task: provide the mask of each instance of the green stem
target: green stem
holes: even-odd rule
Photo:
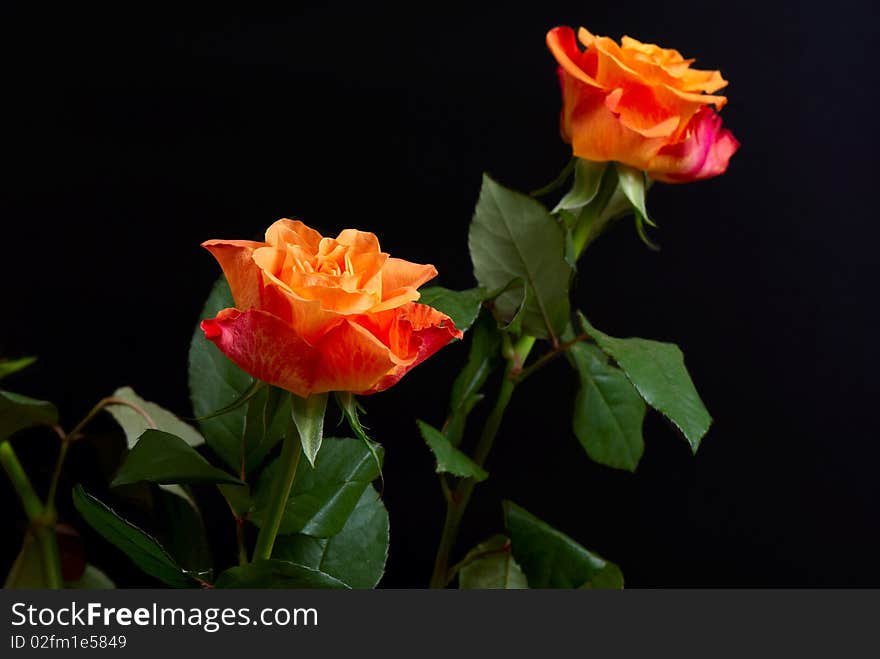
[[[246,565],[248,561],[247,553],[245,545],[244,528],[244,519],[236,516],[236,536],[238,551],[238,557],[239,565]]]
[[[276,475],[275,480],[272,485],[272,491],[267,515],[259,532],[253,555],[253,560],[264,560],[270,558],[297,469],[302,453],[302,444],[295,425],[291,422],[283,444],[282,451],[279,459],[280,471]]]
[[[555,348],[544,354],[527,367],[512,375],[518,384],[523,381],[535,372],[539,370],[558,357],[563,354],[573,346],[589,338],[589,334],[585,333],[581,333],[574,338],[561,344]]]
[[[524,336],[514,345],[512,358],[508,362],[495,404],[485,424],[473,455],[473,459],[479,466],[483,466],[491,450],[517,383],[514,376],[520,370],[535,342],[535,337]],[[430,588],[443,588],[448,584],[450,576],[449,563],[451,553],[458,535],[460,524],[471,498],[476,482],[473,478],[465,478],[451,491],[447,501],[447,512],[430,583]]]
[[[65,433],[59,426],[53,427],[61,440],[61,444],[49,488],[46,505],[49,512],[54,515],[57,490],[62,470],[71,442],[76,441],[87,424],[92,420],[106,407],[112,405],[117,405],[129,407],[145,419],[151,429],[157,429],[157,424],[148,412],[141,406],[125,399],[111,396],[100,400],[89,412],[69,433]]]
[[[34,489],[28,477],[9,442],[5,441],[0,444],[0,461],[21,501],[26,514],[30,522],[41,551],[43,569],[47,587],[51,589],[59,589],[63,587],[60,564],[60,559],[56,536],[54,515],[49,506],[44,506]]]
[[[61,438],[61,444],[51,480],[47,498],[46,506],[49,511],[54,514],[55,508],[55,501],[59,482],[64,462],[69,448],[70,440],[70,435],[63,435]]]
[[[573,345],[577,341],[587,337],[581,335],[574,340],[558,346],[526,369],[524,365],[536,341],[534,336],[522,336],[513,347],[512,354],[508,355],[508,362],[496,402],[486,422],[472,457],[478,465],[483,466],[493,446],[507,407],[517,384]],[[454,572],[449,569],[450,556],[459,532],[460,525],[476,484],[473,478],[466,478],[459,482],[457,487],[450,490],[442,478],[447,502],[447,509],[430,584],[430,588],[443,588],[447,586]],[[591,218],[582,218],[573,235],[573,245],[577,260],[604,228],[608,218],[602,218],[602,214],[609,202],[616,186],[616,179],[613,185],[604,180],[596,199],[590,204],[595,209]],[[533,197],[544,193],[564,180],[568,173],[566,168],[562,175],[547,188],[534,192]],[[575,165],[572,159],[570,166]]]
[[[44,524],[37,527],[35,534],[40,545],[43,562],[44,575],[46,582],[46,586],[51,589],[63,589],[63,583],[60,555],[54,523],[50,525]]]
[[[7,440],[0,444],[0,462],[3,466],[13,486],[21,501],[27,516],[32,524],[39,524],[43,517],[43,504],[33,488],[29,479],[17,457],[11,445]]]

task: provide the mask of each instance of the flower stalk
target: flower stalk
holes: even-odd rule
[[[259,532],[253,554],[253,561],[271,559],[275,541],[288,500],[302,454],[302,443],[295,425],[291,422],[283,442],[282,450],[279,460],[280,468],[272,485],[268,511]]]
[[[42,504],[9,441],[0,442],[0,461],[21,501],[32,528],[40,549],[46,588],[59,589],[63,587],[58,546],[55,534],[55,518],[52,506]]]
[[[474,462],[482,467],[492,449],[506,411],[518,381],[514,376],[521,368],[536,341],[535,337],[523,336],[514,344],[494,406],[487,419],[472,457]],[[450,489],[447,499],[447,510],[430,584],[430,588],[444,588],[450,580],[449,561],[454,544],[457,538],[461,522],[477,481],[472,478],[464,478],[455,488]]]
[[[573,345],[588,336],[582,334],[569,341],[555,344],[551,350],[526,368],[525,364],[536,342],[536,337],[524,335],[511,345],[507,333],[503,338],[502,354],[507,363],[495,404],[485,424],[471,458],[482,468],[493,446],[507,408],[513,395],[516,385],[566,351]],[[449,568],[451,554],[465,513],[477,481],[472,478],[464,478],[455,488],[451,488],[442,474],[441,483],[447,503],[447,508],[430,583],[431,588],[445,588],[456,573]],[[606,226],[609,218],[603,216],[616,186],[616,180],[612,180],[612,186],[606,181],[595,198],[581,212],[581,219],[574,236],[575,261],[579,260],[588,247],[601,233]],[[570,170],[567,166],[563,173],[567,176]]]

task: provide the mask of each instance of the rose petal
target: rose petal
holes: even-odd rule
[[[438,275],[437,270],[433,265],[413,263],[405,260],[391,257],[387,259],[382,269],[382,300],[385,301],[400,295],[404,289],[416,289]]]
[[[724,173],[732,156],[738,149],[740,145],[730,131],[722,128],[722,119],[713,111],[706,106],[692,119],[691,134],[684,142],[662,148],[648,170],[649,175],[658,180],[669,182],[688,182],[710,178]]]
[[[263,246],[261,242],[234,240],[208,240],[201,245],[209,250],[218,262],[228,282],[237,307],[241,309],[247,309],[260,306],[260,270],[254,262],[253,255],[255,250]]]
[[[638,133],[647,138],[668,137],[672,135],[678,127],[680,119],[679,114],[672,114],[659,102],[657,97],[650,88],[643,86],[633,86],[626,89],[619,88],[612,91],[606,98],[605,103],[609,110],[618,115],[621,122],[625,127]]]
[[[350,248],[353,253],[378,253],[381,251],[378,239],[375,234],[354,229],[345,229],[336,238],[337,242]]]
[[[284,218],[276,221],[265,231],[266,243],[273,246],[284,248],[286,244],[303,246],[313,253],[317,251],[322,235],[298,220],[292,220]]]
[[[407,373],[420,364],[454,339],[462,339],[463,333],[455,328],[452,319],[429,306],[413,303],[386,315],[370,319],[384,325],[384,331],[392,351],[398,355],[400,363],[371,387],[361,393],[370,394],[382,391],[394,385]]]
[[[200,325],[206,337],[210,340],[240,368],[257,379],[292,392],[304,398],[312,393],[315,368],[319,354],[283,321],[270,313],[255,309],[242,312],[235,309],[224,309],[213,319],[204,319]]]
[[[349,320],[345,320],[323,338],[316,346],[319,356],[313,389],[315,393],[331,391],[347,391],[360,392],[371,388],[380,379],[397,365],[398,361],[387,346],[365,328]]]
[[[262,308],[286,322],[299,335],[309,344],[314,345],[327,333],[343,321],[344,316],[334,311],[322,309],[320,300],[306,300],[284,286],[272,284],[264,286]]]
[[[297,285],[303,280],[307,280],[307,277],[297,276],[291,286],[291,290],[300,297],[309,300],[319,300],[322,309],[344,315],[350,315],[363,313],[369,310],[376,304],[377,296],[372,294],[355,291],[347,291],[337,285],[329,285],[316,282],[312,285]]]
[[[546,37],[546,43],[564,72],[586,85],[600,89],[606,88],[587,73],[579,64],[583,54],[577,44],[574,32],[570,27],[562,26],[550,30]]]

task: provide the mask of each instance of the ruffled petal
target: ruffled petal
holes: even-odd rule
[[[376,304],[378,296],[358,291],[348,291],[338,286],[322,284],[315,282],[314,286],[300,280],[307,280],[308,276],[296,276],[290,287],[293,292],[300,297],[309,300],[319,300],[322,309],[344,315],[348,315],[364,313],[370,309]]]
[[[288,324],[308,343],[312,345],[320,341],[323,336],[342,322],[345,317],[337,312],[323,309],[320,300],[308,300],[301,297],[286,287],[272,284],[264,286],[261,308],[278,317]]]
[[[276,221],[267,229],[265,236],[267,244],[284,249],[288,245],[299,245],[313,253],[318,249],[318,245],[322,237],[320,233],[309,227],[300,221],[283,218]]]
[[[642,86],[633,86],[626,89],[618,88],[612,91],[606,98],[606,105],[610,111],[616,114],[624,126],[647,138],[669,137],[677,130],[681,117],[660,103],[650,87]]]
[[[648,138],[624,125],[617,114],[608,108],[606,93],[584,87],[570,78],[564,80],[562,124],[563,134],[569,136],[574,156],[595,162],[614,161],[622,162],[643,170],[649,161],[666,142],[665,138]]]
[[[416,289],[438,275],[437,270],[433,265],[413,263],[405,260],[391,257],[387,259],[382,269],[382,297],[383,301],[399,296],[403,291],[402,289]]]
[[[692,119],[691,134],[687,139],[679,143],[662,148],[647,170],[651,177],[666,182],[687,182],[705,179],[720,175],[726,171],[730,159],[740,145],[730,131],[722,128],[722,119],[713,111],[706,106]]]
[[[564,26],[551,29],[547,34],[546,41],[548,47],[560,66],[562,71],[583,84],[599,89],[605,88],[601,83],[591,76],[587,72],[582,66],[582,59],[584,54],[577,45],[574,32],[570,27]]]
[[[396,366],[399,361],[384,344],[367,329],[350,320],[345,320],[329,333],[315,346],[320,355],[313,388],[314,393],[333,391],[351,391],[357,393],[370,389],[378,381]]]
[[[244,312],[234,309],[224,309],[213,319],[204,319],[200,325],[207,339],[211,341],[240,368],[257,379],[292,392],[304,398],[313,392],[313,379],[318,353],[310,346],[286,323],[268,312],[252,309]]]
[[[398,361],[397,365],[369,388],[360,393],[370,394],[382,391],[394,385],[407,373],[435,353],[454,339],[461,339],[463,334],[446,315],[426,305],[412,303],[384,314],[379,314],[361,320],[370,324],[373,330],[381,336]]]
[[[228,282],[237,307],[241,309],[247,309],[260,306],[260,286],[261,282],[260,271],[253,259],[253,252],[264,245],[262,243],[240,240],[209,240],[202,244],[217,260]]]
[[[361,231],[354,229],[346,229],[339,233],[336,239],[337,242],[350,248],[353,253],[377,253],[381,251],[378,239],[374,233]]]

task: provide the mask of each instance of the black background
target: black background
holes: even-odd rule
[[[880,527],[876,414],[877,370],[875,156],[878,151],[875,21],[870,4],[662,2],[540,2],[527,6],[470,4],[456,11],[439,2],[401,11],[374,4],[295,6],[249,15],[220,9],[65,9],[6,2],[3,11],[3,134],[2,255],[3,304],[0,355],[39,354],[39,364],[3,385],[58,402],[68,428],[97,400],[123,384],[182,414],[189,414],[185,367],[189,338],[218,267],[199,243],[208,238],[253,238],[279,216],[297,217],[331,235],[348,226],[376,231],[386,252],[438,266],[443,285],[458,289],[472,285],[465,235],[484,169],[512,187],[529,190],[553,179],[570,154],[558,137],[559,88],[543,34],[557,24],[584,24],[597,34],[628,35],[677,48],[731,80],[724,120],[743,144],[725,176],[698,185],[653,187],[649,201],[663,251],[655,255],[640,244],[630,223],[623,223],[592,247],[579,275],[577,302],[607,332],[677,341],[715,422],[697,455],[655,414],[645,423],[646,453],[635,475],[591,464],[570,431],[571,373],[561,360],[519,389],[488,467],[493,477],[479,489],[463,528],[461,550],[501,528],[500,498],[510,498],[622,566],[629,586],[880,585]],[[431,456],[414,428],[415,417],[441,423],[452,378],[465,354],[457,344],[414,371],[398,387],[366,401],[371,433],[387,446],[386,494],[393,534],[385,586],[426,585],[443,513]],[[151,584],[120,553],[84,529],[89,557],[123,585]],[[206,492],[211,534],[225,564],[234,561],[233,530],[219,501]],[[48,470],[53,441],[35,433],[16,442],[30,470]],[[8,518],[1,558],[11,563],[21,530],[21,513],[3,479]],[[69,467],[101,491],[93,447],[74,449]]]

